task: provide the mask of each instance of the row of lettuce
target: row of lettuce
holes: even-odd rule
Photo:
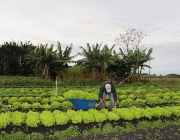
[[[69,99],[75,99],[75,98],[79,99],[94,100],[99,100],[97,92],[92,92],[90,93],[86,91],[80,90],[70,90],[60,95],[54,96],[55,94],[47,97],[41,96],[0,96],[0,101],[4,102],[4,104],[11,104],[17,101],[18,102],[30,102],[28,103],[40,102],[43,104],[50,103],[55,101],[62,102]],[[136,100],[139,99],[146,100],[148,103],[152,98],[155,100],[159,100],[159,102],[164,101],[169,101],[169,102],[173,101],[180,100],[180,90],[179,92],[167,91],[169,92],[159,93],[155,93],[157,94],[152,93],[148,93],[139,95],[134,94],[124,95],[120,92],[118,92],[118,98],[120,101],[128,99]],[[108,99],[108,96],[107,97]]]
[[[80,99],[97,100],[98,102],[98,96],[97,89],[89,88],[88,88],[84,90],[76,89],[71,89],[67,90],[66,88],[65,92],[61,95],[57,95],[55,90],[44,89],[40,89],[41,93],[37,96],[31,96],[31,94],[28,96],[22,96],[25,94],[23,94],[20,96],[0,96],[0,104],[1,112],[13,110],[23,109],[27,110],[36,109],[49,109],[53,110],[56,109],[60,109],[64,110],[71,109],[73,108],[73,104],[68,100],[71,99]],[[123,94],[122,89],[117,89],[118,97],[118,107],[126,107],[137,106],[141,107],[145,106],[149,106],[166,105],[164,104],[173,105],[179,105],[180,103],[180,91],[176,92],[172,91],[167,91],[167,90],[161,93],[150,93],[146,92],[139,95],[140,94],[131,93],[127,94]],[[46,93],[51,95],[48,96],[41,96],[41,94],[45,95],[43,94],[47,91],[50,91]],[[27,91],[27,95],[28,95],[28,91],[31,90],[27,88],[27,89],[23,89],[23,93]],[[13,89],[8,89],[9,92],[13,91]],[[0,91],[3,93],[0,95],[4,95],[4,92]],[[100,104],[98,103],[95,105],[97,106]],[[107,99],[109,101],[108,96]]]
[[[152,119],[153,117],[160,118],[164,117],[166,118],[173,117],[178,120],[180,116],[180,106],[172,106],[160,107],[159,106],[152,108],[148,107],[144,108],[133,107],[129,108],[118,108],[111,110],[113,111],[109,111],[106,109],[101,110],[89,109],[88,111],[78,110],[79,111],[72,110],[68,110],[65,112],[59,110],[49,111],[38,112],[30,111],[26,113],[17,111],[13,112],[8,112],[0,113],[0,129],[5,128],[8,126],[20,126],[24,124],[30,127],[38,127],[39,125],[43,125],[47,127],[53,126],[56,125],[65,125],[69,123],[76,124],[78,124],[85,123],[85,124],[97,122],[98,123],[104,122],[108,120],[111,121],[117,121],[121,119],[130,121],[130,120],[143,118]]]
[[[62,95],[66,92],[70,90],[72,90],[77,89],[82,90],[85,92],[93,93],[94,92],[98,93],[99,91],[99,86],[95,86],[91,87],[65,87],[49,88],[43,87],[45,88],[10,88],[12,87],[6,88],[0,88],[0,96],[30,96],[28,95],[35,96],[41,96],[45,97],[47,96],[51,96],[55,94]],[[117,93],[118,93],[122,95],[126,95],[131,94],[139,95],[149,93],[162,93],[170,91],[172,91],[168,88],[161,88],[153,86],[118,86],[116,87]]]

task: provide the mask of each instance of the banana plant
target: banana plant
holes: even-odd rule
[[[124,53],[120,47],[120,53],[119,53],[121,57],[127,64],[129,66],[132,68],[132,71],[130,76],[123,81],[130,80],[130,82],[140,81],[138,80],[140,80],[140,76],[142,71],[142,68],[143,70],[145,66],[146,67],[150,68],[151,67],[145,64],[145,63],[153,59],[151,56],[153,49],[151,48],[149,49],[147,53],[146,54],[146,49],[142,50],[138,49],[140,48],[133,49],[129,49],[126,55],[125,53]]]
[[[68,68],[68,64],[70,63],[74,63],[77,62],[72,60],[77,56],[75,55],[72,56],[71,54],[73,45],[72,47],[72,43],[71,45],[66,47],[64,51],[63,52],[62,47],[60,43],[61,42],[58,42],[56,54],[54,55],[54,59],[50,64],[50,68],[52,77],[55,78],[58,74],[59,76],[63,73],[61,72],[66,72]]]
[[[44,80],[47,76],[48,77],[49,64],[51,63],[53,59],[55,54],[56,54],[56,51],[53,51],[53,45],[51,45],[48,49],[48,44],[45,45],[41,44],[39,45],[27,55],[26,54],[26,59],[29,61],[25,64],[31,64],[35,67],[34,71],[36,71],[36,72],[40,70],[43,78]]]
[[[85,70],[89,71],[87,72],[92,72],[93,77],[97,77],[95,75],[99,74],[101,70],[101,67],[100,69],[98,62],[99,64],[100,56],[100,52],[101,44],[96,43],[96,45],[89,46],[91,45],[88,42],[87,44],[87,49],[81,46],[80,47],[82,50],[82,52],[78,52],[77,56],[78,55],[83,57],[83,58],[77,61],[77,65],[82,66],[84,66]]]
[[[49,48],[47,43],[46,45],[41,44],[27,55],[26,58],[28,60],[27,64],[31,64],[35,66],[34,72],[35,71],[40,71],[42,75],[43,79],[50,76],[51,78],[55,78],[60,71],[63,70],[67,70],[68,68],[68,63],[76,56],[70,56],[70,55],[72,51],[72,45],[66,47],[65,51],[64,52],[62,51],[60,43],[58,41],[58,47],[57,45],[58,50],[54,50],[52,44]]]
[[[107,70],[109,67],[110,66],[115,65],[115,56],[113,54],[113,50],[115,45],[113,45],[109,50],[108,45],[104,45],[104,46],[100,53],[100,61],[99,59],[98,64],[101,70],[101,72],[103,76],[102,78],[103,80],[106,79],[106,75],[109,80],[109,75],[107,74]]]
[[[100,79],[101,79],[105,80],[107,75],[108,77],[107,70],[109,67],[110,66],[115,65],[115,60],[116,60],[114,55],[113,54],[113,50],[115,45],[113,45],[109,50],[108,45],[104,45],[102,49],[101,48],[101,43],[100,45],[98,44],[90,46],[91,45],[87,44],[87,49],[80,47],[83,50],[82,53],[78,53],[78,55],[80,55],[84,57],[83,59],[79,60],[78,60],[77,64],[86,67],[84,68],[92,72],[97,74]]]

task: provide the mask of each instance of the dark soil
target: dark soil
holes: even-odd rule
[[[68,138],[68,140],[93,140],[139,140],[180,140],[180,126],[168,126],[170,127],[159,128],[144,130],[139,130],[128,132],[124,132],[112,133],[104,135],[100,134],[96,135],[83,136],[79,136],[71,138]],[[70,123],[66,125],[58,125],[50,127],[46,127],[42,125],[41,125],[36,128],[27,127],[26,125],[23,125],[19,127],[10,125],[8,126],[4,129],[0,129],[0,131],[6,131],[4,132],[11,134],[9,133],[21,131],[27,134],[31,134],[32,132],[36,132],[44,134],[54,131],[60,131],[65,130],[71,126],[78,126],[80,132],[81,131],[85,130],[89,130],[95,126],[99,126],[99,123],[81,124],[75,125]],[[132,124],[136,126],[139,121],[144,121],[142,120],[151,121],[155,121],[159,119],[160,118],[152,118],[151,120],[143,118],[142,119],[130,121],[125,121],[121,119],[118,121],[107,121],[102,123],[102,128],[105,124],[109,123],[114,125],[115,126],[124,126],[126,122],[132,123]],[[168,118],[168,120],[176,121],[172,118]],[[167,120],[167,118],[161,118],[163,122],[163,120]],[[54,139],[52,140],[56,140],[58,139]]]
[[[84,137],[80,136],[79,137],[69,138],[69,140],[180,140],[180,126],[169,126],[171,127],[159,128],[152,129],[146,130],[139,130],[131,132],[125,132],[113,133],[105,135],[92,135]]]

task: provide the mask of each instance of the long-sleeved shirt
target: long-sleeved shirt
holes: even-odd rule
[[[99,95],[99,99],[100,97],[102,100],[104,91],[107,95],[107,92],[105,88],[106,83],[107,84],[110,84],[111,86],[111,92],[113,95],[114,101],[117,102],[117,96],[116,89],[113,83],[109,81],[106,81],[102,83],[100,87]]]

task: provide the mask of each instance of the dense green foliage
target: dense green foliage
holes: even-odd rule
[[[62,71],[64,71],[68,69],[68,63],[75,57],[71,56],[70,57],[72,49],[72,45],[66,47],[64,51],[62,51],[61,45],[58,41],[57,49],[55,51],[52,44],[49,48],[48,44],[44,45],[43,44],[39,44],[38,46],[33,45],[29,42],[23,43],[24,42],[17,43],[13,41],[11,42],[6,42],[2,45],[0,47],[0,53],[1,51],[0,58],[0,74],[8,76],[13,75],[11,76],[20,75],[24,76],[35,75],[41,76],[45,79],[46,77],[55,79],[56,76]]]
[[[99,137],[113,135],[115,139],[120,138],[125,138],[125,134],[129,133],[133,134],[135,138],[164,138],[164,134],[168,137],[179,138],[178,131],[180,113],[180,96],[179,79],[169,79],[160,78],[154,79],[148,78],[141,82],[132,84],[117,84],[116,88],[118,96],[117,109],[110,110],[106,109],[100,110],[98,108],[99,103],[96,103],[95,109],[90,109],[86,111],[79,110],[75,110],[71,102],[68,100],[69,96],[79,98],[90,94],[95,96],[91,98],[97,97],[100,84],[95,82],[93,87],[89,80],[87,85],[82,84],[82,79],[78,82],[79,79],[71,79],[69,83],[65,78],[63,83],[68,83],[66,86],[61,86],[59,82],[56,91],[55,81],[51,82],[53,86],[49,87],[45,80],[35,77],[37,85],[33,84],[31,77],[24,78],[22,77],[9,77],[9,86],[6,86],[0,89],[0,119],[4,121],[0,122],[1,135],[0,139],[10,139],[12,138],[21,140],[22,139],[71,139],[92,138],[103,139]],[[172,133],[170,135],[159,131],[158,129],[166,128],[174,127],[170,130],[167,131]],[[24,86],[28,84],[33,86],[31,87],[20,87],[12,88],[12,85]],[[43,80],[48,86],[38,87],[38,82],[43,85]],[[1,77],[1,81],[5,82],[8,77]],[[43,133],[34,131],[43,128]],[[155,131],[151,135],[152,130],[158,130],[158,136]],[[84,124],[84,128],[80,126]],[[111,124],[106,123],[111,121]],[[84,95],[79,93],[83,93],[87,95]],[[51,129],[55,127],[58,129]],[[60,129],[65,128],[60,131]],[[109,102],[108,97],[107,100]],[[6,128],[8,128],[8,132]]]
[[[28,62],[25,58],[25,55],[29,54],[31,51],[35,49],[35,47],[32,43],[28,42],[22,43],[24,42],[17,43],[13,41],[11,42],[6,42],[0,46],[0,75],[20,75],[27,76],[33,74],[33,67],[30,67],[30,65],[26,65],[27,61]]]
[[[50,79],[43,80],[42,78],[31,76],[24,77],[20,76],[0,76],[0,87],[31,87],[46,86],[53,86],[55,85],[55,81],[54,81]]]
[[[121,80],[126,80],[122,82],[133,82],[140,81],[141,72],[144,67],[151,68],[146,63],[153,59],[151,56],[153,50],[151,47],[149,50],[141,48],[140,44],[143,38],[143,34],[136,32],[134,29],[130,31],[127,31],[126,35],[117,41],[125,43],[124,47],[129,47],[124,51],[122,46],[117,52],[115,49],[116,44],[109,48],[107,44],[104,45],[96,43],[96,45],[91,45],[87,42],[87,48],[81,47],[82,51],[72,56],[72,44],[68,46],[64,50],[61,46],[60,42],[57,42],[57,49],[54,49],[54,45],[43,44],[33,45],[29,42],[22,43],[24,42],[17,43],[13,41],[11,42],[6,42],[0,46],[0,71],[1,75],[6,76],[14,75],[29,76],[31,75],[36,76],[40,76],[44,79],[48,78],[55,79],[58,77],[62,78],[72,76],[72,75],[67,72],[70,67],[71,62],[76,64],[72,67],[83,67],[81,74],[74,75],[74,77],[84,78],[85,77],[102,80],[109,79],[120,81]],[[72,60],[79,55],[84,58],[77,60]],[[133,44],[133,48],[130,47],[130,44]]]

